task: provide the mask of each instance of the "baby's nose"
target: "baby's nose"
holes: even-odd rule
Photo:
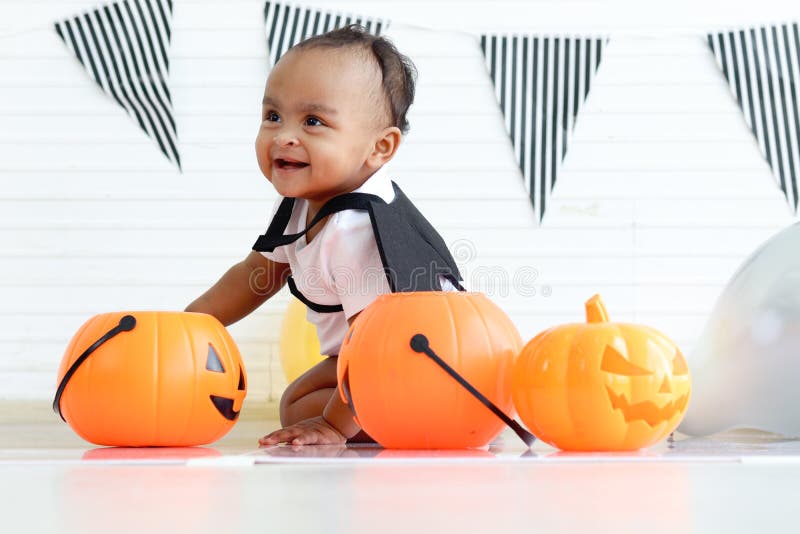
[[[299,144],[299,141],[296,135],[295,136],[293,132],[283,131],[276,135],[275,140],[276,144],[280,146],[295,146]]]

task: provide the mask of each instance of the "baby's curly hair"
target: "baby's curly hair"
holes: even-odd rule
[[[391,115],[392,125],[398,127],[403,134],[407,133],[409,125],[406,114],[414,99],[417,71],[412,61],[406,56],[399,52],[393,43],[385,38],[372,35],[362,25],[352,24],[312,37],[293,46],[291,50],[298,50],[316,48],[341,48],[350,47],[370,52],[380,68],[384,92]]]

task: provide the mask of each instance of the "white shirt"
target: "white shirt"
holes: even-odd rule
[[[380,295],[391,291],[376,242],[368,211],[362,210],[344,210],[331,215],[320,232],[308,244],[305,236],[290,244],[278,247],[272,252],[261,252],[265,257],[278,263],[288,263],[298,290],[310,301],[324,305],[342,305],[344,312],[320,313],[307,309],[307,319],[316,326],[322,354],[337,355],[348,328],[347,319],[361,311]],[[394,199],[394,189],[386,171],[382,167],[354,192],[373,194],[378,196],[388,203]],[[284,234],[298,233],[305,229],[308,209],[308,200],[297,198],[294,203],[292,213]],[[283,198],[279,198],[274,207],[273,216]]]
[[[364,309],[380,295],[391,291],[377,245],[369,214],[366,210],[343,210],[331,215],[321,231],[308,244],[304,235],[293,243],[275,248],[273,252],[260,252],[269,260],[281,263],[288,263],[298,290],[310,301],[323,305],[341,305],[344,312],[322,313],[307,309],[307,319],[316,326],[322,354],[337,356],[348,327],[347,320]],[[382,167],[354,192],[376,195],[389,204],[395,197],[393,185],[387,173]],[[294,203],[290,219],[283,233],[290,234],[302,232],[306,227],[308,200],[297,198]],[[440,276],[439,281],[443,291],[458,291],[447,278]],[[274,205],[273,217],[284,198],[280,197]]]

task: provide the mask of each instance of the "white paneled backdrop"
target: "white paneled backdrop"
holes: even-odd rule
[[[596,291],[603,295],[614,319],[647,323],[671,335],[689,355],[713,302],[739,263],[764,239],[795,220],[736,105],[705,41],[703,32],[800,18],[800,4],[789,2],[696,3],[687,0],[665,3],[581,1],[315,0],[303,4],[393,19],[388,34],[419,66],[418,97],[410,115],[411,131],[392,166],[394,175],[455,250],[470,286],[489,293],[511,316],[526,339],[555,323],[582,320],[582,303]],[[180,175],[132,120],[96,87],[52,30],[52,22],[97,4],[89,1],[0,0],[0,400],[51,400],[57,367],[71,334],[92,314],[121,309],[181,309],[243,256],[264,227],[275,195],[257,167],[253,149],[267,67],[261,2],[248,0],[175,0],[171,54],[171,85],[184,173]],[[542,224],[535,222],[481,55],[477,35],[484,30],[611,37]],[[278,326],[289,297],[282,294],[230,329],[244,354],[251,383],[246,410],[271,405],[285,386],[277,354]]]

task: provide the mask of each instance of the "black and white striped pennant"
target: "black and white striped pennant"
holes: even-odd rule
[[[350,14],[301,7],[283,3],[267,1],[264,9],[266,36],[269,49],[269,56],[272,66],[292,46],[308,38],[351,24],[359,24],[365,27],[368,32],[377,36],[388,27],[389,21],[384,19],[363,17]]]
[[[591,83],[600,64],[604,39],[594,38],[541,37],[529,35],[510,35],[482,34],[481,47],[495,90],[495,94],[504,115],[506,129],[511,138],[517,162],[521,170],[534,210],[540,221],[546,211],[548,199],[567,149],[577,115],[589,92]]]
[[[757,27],[707,35],[708,42],[735,98],[743,112],[745,120],[757,139],[761,151],[794,212],[798,210],[798,177],[800,173],[800,87],[800,39],[797,23]]]
[[[180,159],[177,148],[177,133],[170,91],[167,84],[169,69],[168,50],[171,38],[172,0],[123,0],[104,5],[93,10],[55,23],[55,30],[102,90],[119,104],[159,146],[166,157],[180,167]]]

